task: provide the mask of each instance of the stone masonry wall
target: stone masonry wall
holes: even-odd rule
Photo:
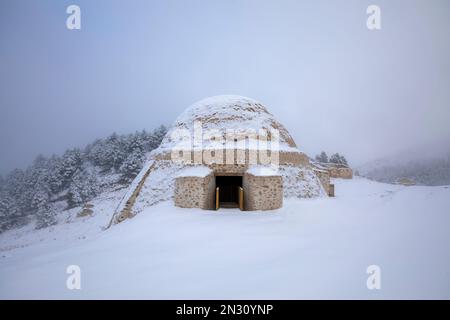
[[[352,179],[353,177],[353,172],[351,168],[345,167],[329,167],[328,170],[330,174],[330,177],[335,178]]]
[[[283,184],[281,176],[257,176],[247,173],[243,176],[244,200],[245,210],[271,210],[281,208],[283,203]]]
[[[214,188],[215,184],[214,180],[214,176],[211,174],[205,177],[179,177],[175,179],[175,185],[174,198],[175,206],[186,208],[193,208],[212,209],[213,205],[214,197]]]
[[[245,210],[270,210],[280,208],[283,202],[283,184],[281,176],[256,176],[246,173],[243,178],[244,198],[244,204]],[[214,209],[215,205],[215,176],[211,174],[205,177],[179,177],[175,179],[175,187],[174,198],[175,206],[186,208],[191,208]]]

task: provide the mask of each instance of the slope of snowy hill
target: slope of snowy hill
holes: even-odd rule
[[[450,298],[450,213],[450,186],[433,187],[388,185],[360,178],[352,180],[335,180],[337,198],[286,199],[282,209],[266,212],[243,212],[233,209],[222,209],[218,212],[176,208],[170,200],[150,207],[135,217],[105,231],[101,229],[102,224],[106,224],[112,213],[110,209],[121,195],[114,195],[114,200],[99,199],[96,205],[104,209],[91,218],[71,218],[69,223],[38,231],[21,229],[0,234],[0,298],[62,298],[66,299],[131,298],[231,299],[286,298],[402,298]],[[366,270],[369,265],[378,265],[381,269],[381,290],[368,290],[366,284],[368,276]],[[70,265],[78,265],[81,269],[81,290],[68,290],[66,268]]]
[[[70,209],[78,210],[80,206],[90,206],[89,202],[102,194],[115,194],[118,189],[126,188],[141,169],[149,153],[158,147],[167,130],[163,125],[151,132],[143,131],[127,134],[113,134],[105,138],[96,140],[82,149],[78,148],[68,149],[61,155],[53,155],[49,157],[41,155],[36,158],[31,165],[26,168],[13,170],[3,178],[0,175],[0,232],[29,225],[38,229],[53,225],[59,220],[71,215]]]
[[[368,162],[356,168],[360,175],[380,182],[395,183],[400,179],[405,178],[414,182],[419,185],[428,185],[433,186],[450,184],[450,151],[448,143],[442,142],[439,144],[435,144],[419,147],[398,153],[398,154]]]

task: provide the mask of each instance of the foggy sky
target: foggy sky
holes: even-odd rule
[[[351,164],[357,164],[419,145],[437,141],[450,144],[450,1],[345,1],[225,0],[128,1],[96,0],[46,1],[1,0],[0,8],[0,173],[30,164],[36,155],[59,153],[70,147],[83,146],[95,139],[113,133],[127,133],[145,129],[151,130],[161,124],[170,125],[187,106],[205,97],[221,94],[239,94],[259,100],[287,127],[301,150],[312,156],[322,150],[344,153]],[[366,27],[366,8],[370,3],[381,6],[382,30],[370,32]],[[66,7],[74,3],[81,7],[82,29],[71,31],[66,28]]]

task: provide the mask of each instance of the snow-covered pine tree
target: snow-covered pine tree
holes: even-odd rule
[[[97,140],[93,145],[89,147],[87,157],[95,165],[101,168],[104,173],[113,169],[117,171],[120,167],[127,155],[124,148],[123,138],[115,133],[103,140]]]
[[[135,151],[130,154],[121,166],[120,171],[122,175],[122,179],[126,182],[129,182],[135,178],[142,168],[143,164],[143,157],[141,152],[137,151]]]
[[[18,211],[25,211],[27,206],[25,199],[25,193],[27,193],[25,179],[25,172],[19,169],[15,169],[9,174],[5,178],[5,183],[3,189],[7,196],[14,200],[15,205]]]
[[[317,161],[323,163],[328,163],[329,159],[328,161],[328,157],[326,153],[327,152],[322,151],[318,156],[317,154],[315,158],[316,160]]]
[[[123,143],[123,139],[115,133],[107,138],[105,142],[106,142],[105,148],[104,159],[103,161],[105,166],[112,168],[117,171],[120,167],[126,157],[126,153],[125,152]]]
[[[59,173],[63,181],[62,188],[65,189],[69,186],[73,175],[81,168],[82,162],[82,155],[80,149],[77,148],[68,150],[63,154],[60,166],[60,171]]]
[[[150,151],[157,148],[161,143],[162,139],[163,139],[167,132],[167,128],[163,125],[161,125],[161,126],[154,130],[150,137],[149,145],[149,150],[146,151]]]
[[[329,162],[332,163],[337,164],[339,165],[348,166],[347,160],[346,160],[344,156],[343,156],[338,153],[336,153],[331,156],[330,155]]]
[[[75,207],[80,205],[92,199],[98,194],[99,190],[99,183],[96,174],[87,170],[81,170],[81,169],[76,172],[72,178],[69,189],[68,194],[68,203],[69,207]]]
[[[36,218],[37,216],[36,225],[36,229],[40,229],[48,227],[56,224],[57,223],[56,218],[56,213],[49,203],[46,203],[39,207],[36,212]]]
[[[54,195],[62,191],[63,190],[64,178],[62,174],[63,170],[62,169],[62,162],[61,158],[55,155],[53,155],[48,161],[47,166],[48,170],[47,175],[47,179],[46,179],[50,188],[52,194]]]
[[[339,153],[334,153],[336,154],[331,155],[329,161],[330,163],[339,164],[340,164],[340,157]]]
[[[32,201],[32,206],[36,215],[37,221],[36,226],[37,230],[43,228],[56,224],[55,211],[51,210],[49,201],[50,197],[48,186],[42,182],[38,182],[35,187],[35,192]]]
[[[0,232],[11,229],[12,228],[19,227],[24,223],[20,219],[18,214],[18,210],[13,198],[12,198],[5,192],[1,192],[0,195]]]
[[[144,143],[142,140],[142,135],[137,133],[129,136],[126,140],[126,149],[128,156],[122,164],[120,168],[120,171],[122,175],[122,179],[126,182],[130,181],[139,173],[142,168],[144,160]]]
[[[27,169],[26,174],[26,182],[27,188],[26,193],[26,201],[30,210],[36,212],[37,208],[36,203],[36,195],[39,193],[45,194],[45,197],[49,199],[51,191],[49,184],[49,177],[50,169],[48,166],[49,162],[48,159],[40,155],[36,158],[31,167]]]
[[[100,167],[101,167],[102,163],[102,162],[103,145],[104,143],[102,139],[98,139],[93,142],[93,143],[88,145],[85,149],[84,151],[88,160],[94,165]]]
[[[9,224],[11,221],[10,216],[9,203],[8,201],[9,199],[6,194],[0,193],[0,232],[2,232],[8,229],[9,229]]]
[[[334,153],[336,154],[332,154],[329,159],[330,164],[331,163],[338,164],[340,159],[340,157],[338,153]]]
[[[150,134],[145,130],[140,131],[142,132],[135,133],[140,137],[138,138],[142,141],[143,147],[143,149],[146,151],[148,151],[150,147],[149,144],[150,138]]]

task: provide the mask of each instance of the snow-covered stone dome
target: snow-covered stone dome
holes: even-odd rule
[[[317,175],[311,166],[308,157],[298,150],[294,141],[286,129],[267,109],[264,105],[250,98],[233,95],[222,95],[207,98],[195,103],[186,109],[176,120],[164,138],[159,148],[151,152],[141,172],[133,182],[127,195],[119,206],[112,222],[119,222],[161,201],[172,200],[176,206],[188,208],[195,207],[212,210],[233,205],[237,206],[242,210],[272,210],[282,207],[283,199],[288,197],[307,198],[326,195],[330,177]]]
[[[257,133],[265,132],[270,134],[271,130],[276,130],[279,134],[279,146],[281,150],[290,151],[297,151],[295,142],[287,130],[267,109],[264,105],[253,99],[236,95],[220,95],[203,99],[193,104],[189,107],[178,117],[161,144],[159,151],[166,151],[178,143],[179,136],[173,133],[183,130],[187,130],[193,135],[195,124],[200,125],[203,132],[218,132],[225,138],[227,131],[242,132],[244,136],[250,129]]]

